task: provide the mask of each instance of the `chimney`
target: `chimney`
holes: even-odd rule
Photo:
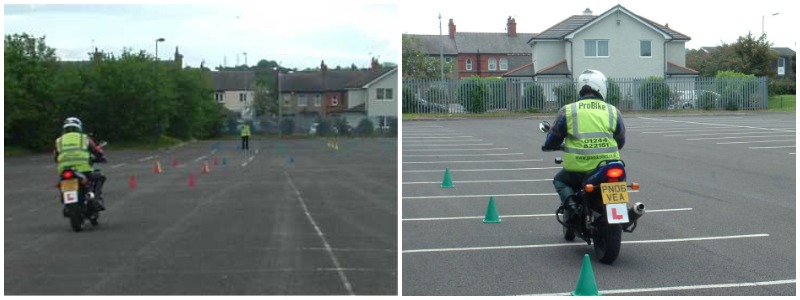
[[[379,63],[377,58],[373,58],[372,57],[371,62],[370,70],[374,72],[379,71],[381,67]]]
[[[179,53],[177,45],[176,47],[174,57],[175,62],[178,69],[182,69],[182,63],[183,55]]]
[[[95,47],[93,55],[93,61],[97,62],[102,61],[103,58],[103,54],[96,49],[98,48]]]
[[[453,21],[453,19],[449,19],[449,25],[448,23],[449,31],[449,37],[454,40],[456,31],[456,26]]]
[[[509,16],[508,20],[507,21],[507,32],[509,37],[513,37],[517,36],[516,28],[516,24],[515,19]]]
[[[583,11],[583,15],[588,16],[590,16],[594,13],[588,8],[587,8]]]

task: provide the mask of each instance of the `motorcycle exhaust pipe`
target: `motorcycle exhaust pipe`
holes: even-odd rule
[[[632,226],[635,222],[635,221],[645,214],[645,206],[642,202],[637,202],[628,210],[629,222],[623,225],[623,229],[624,231],[628,231],[631,225]]]

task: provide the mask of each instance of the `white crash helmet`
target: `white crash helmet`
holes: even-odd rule
[[[588,85],[592,90],[599,94],[604,101],[605,101],[607,93],[607,80],[605,76],[600,72],[596,70],[587,69],[579,76],[577,84],[577,90],[579,94],[583,87]]]
[[[73,128],[77,130],[78,131],[82,131],[82,124],[81,120],[75,117],[67,117],[69,118],[65,119],[64,124],[62,128],[63,130],[67,130],[69,128]]]

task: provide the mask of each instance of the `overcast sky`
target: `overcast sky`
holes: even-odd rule
[[[439,34],[439,24],[438,13],[442,15],[442,34],[448,34],[448,20],[453,18],[458,32],[505,32],[506,21],[509,16],[515,17],[518,33],[539,33],[573,15],[580,15],[587,8],[591,9],[594,15],[599,15],[619,4],[636,14],[661,24],[669,24],[670,28],[689,36],[691,40],[685,44],[687,48],[696,49],[705,46],[716,46],[722,43],[734,43],[739,36],[746,35],[750,30],[757,38],[762,32],[762,16],[764,16],[764,27],[769,40],[774,43],[773,47],[788,47],[796,50],[796,42],[798,34],[798,12],[790,8],[796,1],[782,0],[734,1],[682,0],[660,1],[620,0],[497,1],[472,2],[432,1],[405,0],[400,7],[402,23],[399,28],[403,33],[422,34]]]
[[[57,50],[57,55],[63,60],[85,60],[93,47],[119,55],[125,47],[155,53],[156,38],[165,38],[164,42],[158,43],[158,55],[160,59],[172,59],[176,45],[184,56],[184,65],[198,67],[203,60],[210,69],[225,64],[232,66],[245,63],[245,51],[248,65],[254,65],[261,59],[280,61],[283,66],[301,69],[319,66],[322,59],[331,68],[337,66],[348,67],[353,63],[361,67],[369,66],[371,56],[378,57],[380,62],[399,63],[400,36],[398,5],[393,3],[349,2],[336,1],[334,5],[324,1],[255,1],[251,3],[217,2],[230,4],[181,4],[167,5],[149,4],[127,5],[112,4],[66,5],[4,5],[4,34],[25,33],[46,37],[46,43]]]

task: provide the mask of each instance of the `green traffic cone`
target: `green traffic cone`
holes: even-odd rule
[[[571,295],[576,296],[601,296],[597,288],[595,279],[590,262],[589,254],[585,254],[583,261],[583,265],[581,271],[575,291],[571,292]]]
[[[487,210],[483,223],[500,223],[501,221],[494,202],[493,196],[490,196],[489,204],[488,205]]]
[[[447,167],[445,173],[441,187],[444,188],[454,188],[454,186],[450,176],[449,170]]]

